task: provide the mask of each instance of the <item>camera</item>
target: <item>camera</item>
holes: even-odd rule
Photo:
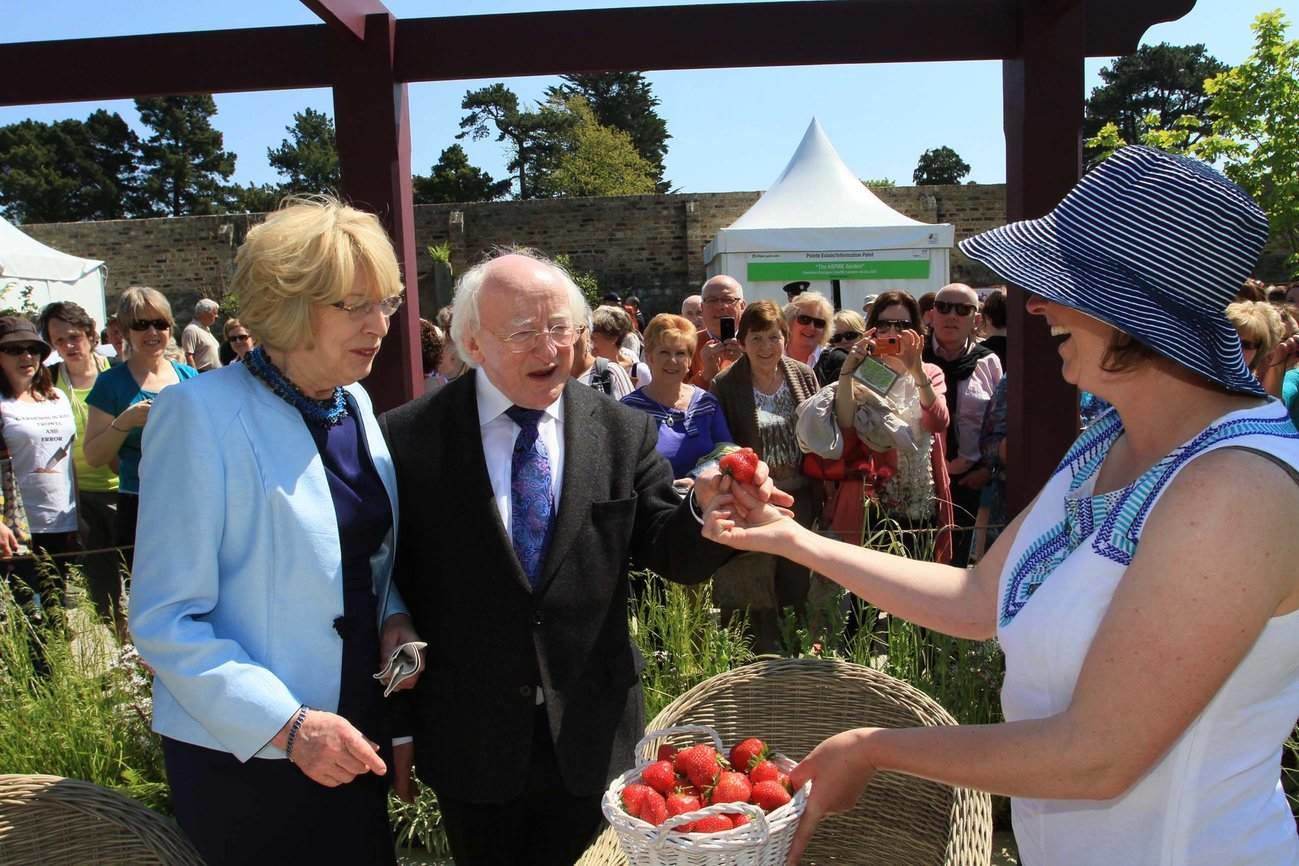
[[[878,356],[899,355],[901,352],[901,338],[898,336],[884,336],[876,338],[872,353]]]

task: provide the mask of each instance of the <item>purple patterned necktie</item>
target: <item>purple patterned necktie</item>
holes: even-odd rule
[[[511,471],[511,537],[516,554],[533,590],[538,587],[554,511],[550,463],[544,444],[538,439],[538,424],[545,411],[513,406],[505,412],[521,429],[514,443]]]

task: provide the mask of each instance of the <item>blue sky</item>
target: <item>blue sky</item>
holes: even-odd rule
[[[1005,181],[999,62],[963,62],[665,72],[648,73],[671,136],[665,174],[682,192],[761,190],[775,179],[796,147],[811,117],[817,116],[849,167],[862,178],[889,178],[906,185],[922,151],[944,145],[952,147],[973,167],[969,180],[988,183]],[[311,23],[319,21],[297,0],[166,0],[58,0],[54,4],[27,0],[0,0],[4,28],[0,42]],[[303,90],[267,93],[218,95],[215,123],[238,158],[235,181],[262,183],[278,179],[266,161],[266,150],[280,143],[294,112],[308,106],[333,114],[329,90]],[[1232,65],[1243,60],[1253,46],[1249,22],[1261,11],[1283,8],[1291,23],[1290,38],[1299,38],[1299,3],[1251,0],[1202,0],[1180,21],[1153,26],[1142,42],[1202,43],[1220,60]],[[444,147],[455,141],[463,93],[491,81],[412,84],[413,166],[426,174]],[[388,0],[387,5],[399,18],[656,4],[579,0]],[[131,101],[0,108],[0,126],[27,118],[49,121],[69,117],[83,118],[101,105],[139,126]],[[473,162],[500,178],[506,174],[504,148],[490,140],[463,143]],[[558,78],[505,79],[522,99],[535,99]],[[1097,58],[1087,63],[1087,90],[1099,83],[1097,72],[1107,61]]]

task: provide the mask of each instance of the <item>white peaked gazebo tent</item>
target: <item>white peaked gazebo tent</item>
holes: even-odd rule
[[[30,288],[30,301],[39,309],[53,301],[72,301],[83,307],[102,328],[105,321],[105,264],[101,261],[79,258],[48,247],[25,234],[0,217],[0,307],[21,308],[24,302],[23,293]]]
[[[707,276],[727,274],[742,282],[747,300],[770,299],[785,304],[785,284],[807,280],[810,288],[833,299],[836,280],[842,308],[860,310],[865,296],[900,289],[917,296],[947,284],[954,241],[954,226],[925,224],[898,213],[873,194],[842,161],[817,120],[813,118],[800,145],[782,173],[754,205],[733,224],[720,230],[704,251]]]

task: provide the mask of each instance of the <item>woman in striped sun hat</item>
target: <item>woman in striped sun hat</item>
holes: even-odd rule
[[[1016,840],[1024,864],[1178,864],[1182,866],[1257,866],[1299,863],[1299,839],[1279,779],[1281,749],[1299,715],[1299,436],[1281,403],[1268,398],[1244,361],[1239,337],[1224,312],[1269,237],[1266,217],[1241,189],[1201,162],[1130,146],[1097,167],[1046,217],[1003,226],[961,242],[965,253],[1030,293],[1029,311],[1044,318],[1056,337],[1063,378],[1114,405],[1077,440],[1031,506],[1014,520],[976,567],[968,571],[894,558],[821,538],[736,490],[734,501],[709,513],[705,535],[743,549],[773,550],[835,580],[874,604],[926,627],[968,638],[998,638],[1006,654],[1002,725],[853,731],[827,739],[791,775],[792,783],[816,782],[789,861],[794,863],[825,813],[850,808],[879,769],[1012,796]]]

